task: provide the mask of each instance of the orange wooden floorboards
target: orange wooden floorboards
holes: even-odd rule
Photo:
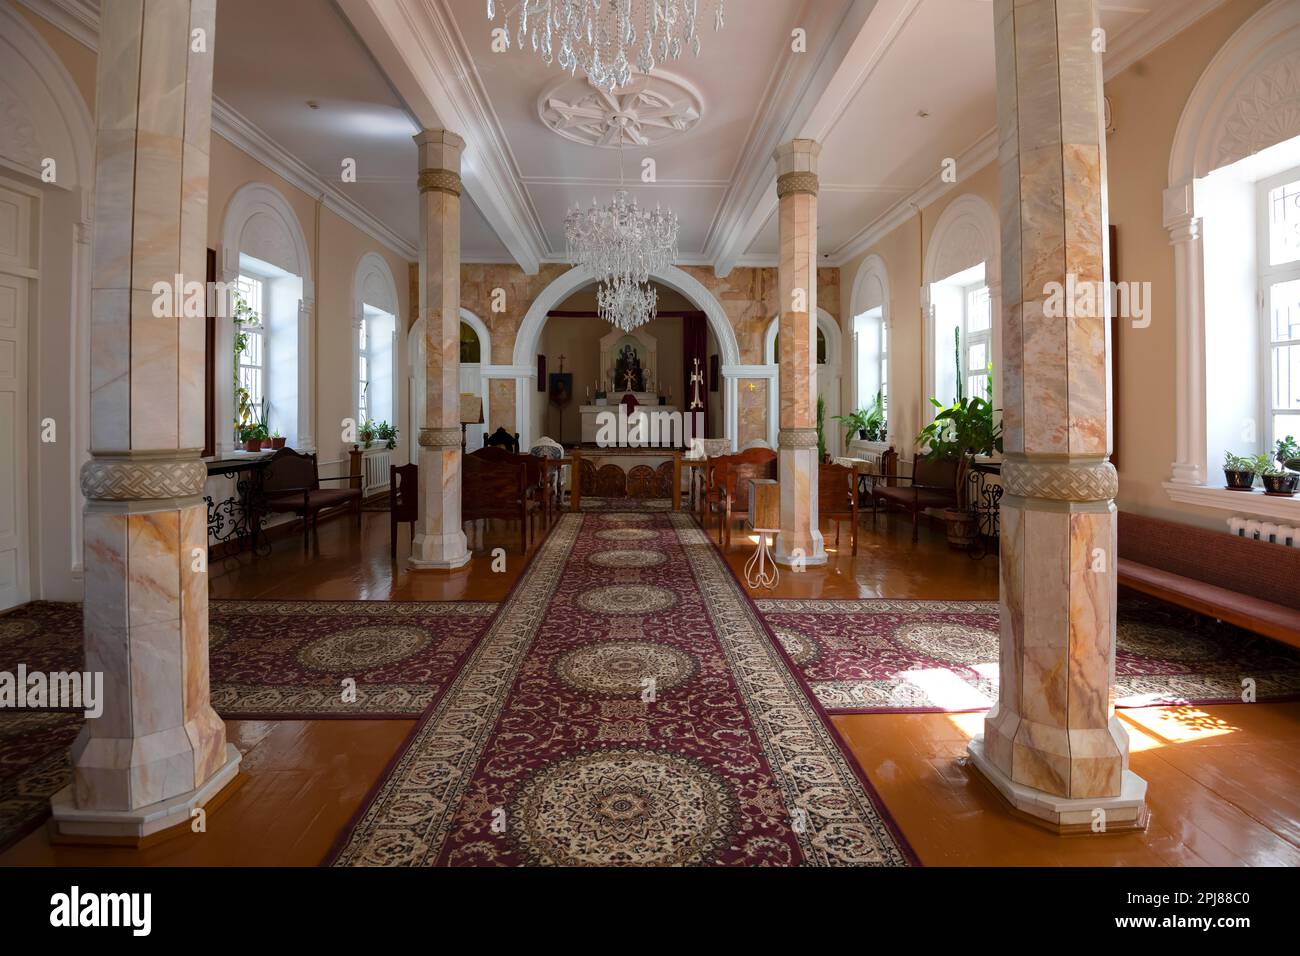
[[[1009,815],[991,790],[961,764],[967,741],[980,727],[982,715],[858,715],[833,718],[922,862],[932,865],[1129,865],[1300,864],[1300,704],[1245,704],[1202,708],[1151,708],[1121,713],[1132,738],[1132,767],[1150,785],[1151,824],[1145,833],[1060,838]],[[0,857],[0,865],[313,865],[319,863],[412,728],[413,721],[228,721],[230,737],[243,751],[248,780],[209,820],[207,834],[188,834],[142,851],[50,846],[43,830],[31,835]],[[517,529],[494,522],[485,537],[472,538],[476,559],[462,572],[411,574],[401,569],[409,538],[401,534],[397,569],[389,560],[387,515],[367,514],[359,531],[352,521],[333,521],[321,528],[319,544],[304,552],[298,537],[280,541],[271,559],[236,558],[212,565],[212,597],[263,599],[502,600],[525,564],[517,552]],[[800,576],[784,570],[775,597],[997,599],[996,558],[977,561],[947,550],[942,534],[923,527],[920,543],[912,545],[908,520],[891,516],[874,532],[864,527],[857,559],[849,555],[847,532],[826,567]],[[728,560],[739,572],[753,545],[738,532]],[[491,572],[490,549],[499,545],[509,552],[506,572]]]

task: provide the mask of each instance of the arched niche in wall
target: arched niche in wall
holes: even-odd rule
[[[218,279],[230,293],[241,274],[252,274],[269,281],[275,294],[263,318],[268,328],[267,360],[269,364],[267,393],[271,426],[282,430],[290,446],[307,451],[316,449],[313,414],[314,401],[313,334],[314,290],[309,249],[305,234],[290,204],[280,192],[268,184],[253,181],[240,188],[230,199],[224,213]],[[229,451],[236,445],[233,430],[227,423],[233,418],[234,326],[230,318],[218,322],[216,373],[218,450]],[[233,309],[228,306],[225,315],[233,315]]]

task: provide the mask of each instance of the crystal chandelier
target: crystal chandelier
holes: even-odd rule
[[[522,0],[502,16],[506,45],[511,42],[511,18],[515,18],[514,43],[523,50],[526,39],[547,65],[554,63],[573,74],[580,67],[595,85],[610,92],[630,82],[633,66],[645,74],[670,57],[679,58],[685,46],[698,56],[701,44],[697,29],[700,0]],[[714,32],[724,26],[723,0],[714,0]],[[488,22],[496,21],[498,0],[487,0]]]
[[[645,283],[653,272],[665,270],[676,259],[679,225],[674,212],[657,207],[653,210],[641,208],[628,190],[619,187],[608,206],[599,206],[595,199],[587,209],[574,208],[565,218],[565,229],[568,258],[573,264],[586,267],[599,279],[609,282],[619,278],[633,283]]]
[[[612,281],[600,283],[597,296],[598,312],[601,317],[623,331],[628,332],[654,319],[657,313],[657,292],[653,286],[632,281],[625,278],[619,278]]]

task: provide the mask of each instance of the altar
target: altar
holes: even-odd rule
[[[638,427],[636,416],[642,413],[667,413],[675,418],[678,410],[674,405],[659,405],[659,395],[645,392],[615,393],[605,405],[587,404],[580,406],[581,422],[581,441],[584,446],[594,446],[600,443],[600,432],[604,419],[601,415],[612,415],[618,426],[619,441],[611,443],[607,447],[677,446],[681,444],[671,438],[673,427],[669,419],[658,419],[651,417]],[[629,415],[624,399],[630,393],[636,401],[636,405]],[[633,437],[633,442],[622,440],[624,435]],[[639,428],[641,437],[636,440]]]

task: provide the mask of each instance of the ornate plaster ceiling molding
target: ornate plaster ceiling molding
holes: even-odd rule
[[[657,69],[652,75],[636,75],[631,83],[611,94],[594,86],[583,76],[568,76],[547,87],[538,100],[538,114],[544,124],[555,133],[576,143],[607,148],[655,146],[692,130],[702,118],[703,104],[699,93],[686,81]]]

